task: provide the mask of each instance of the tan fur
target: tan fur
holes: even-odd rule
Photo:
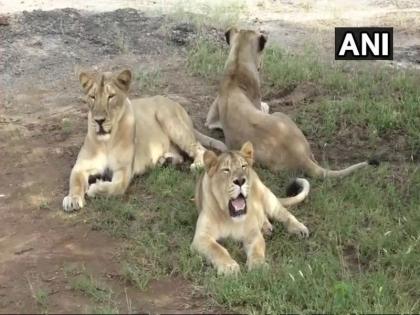
[[[106,195],[118,195],[124,193],[134,175],[143,173],[148,169],[162,163],[166,158],[171,158],[174,163],[182,162],[182,151],[195,160],[190,168],[201,167],[203,163],[204,148],[197,138],[220,151],[226,149],[225,145],[221,142],[203,135],[194,129],[192,121],[182,106],[175,102],[162,96],[129,100],[127,95],[131,80],[131,73],[128,69],[117,74],[102,73],[95,76],[84,73],[80,73],[80,82],[87,96],[89,108],[88,121],[88,129],[86,137],[70,176],[69,193],[63,200],[63,207],[66,212],[82,208],[85,203],[85,194],[91,197],[101,194]],[[112,173],[112,181],[99,180],[89,185],[88,180],[91,175],[103,175],[108,168]]]
[[[368,162],[358,163],[340,171],[327,170],[318,165],[314,159],[308,142],[302,132],[288,116],[279,112],[268,114],[266,105],[261,103],[261,98],[259,74],[259,70],[266,37],[258,32],[247,30],[238,30],[234,28],[225,33],[230,45],[230,52],[225,67],[225,73],[219,90],[219,94],[211,107],[207,116],[206,126],[210,128],[219,128],[223,129],[227,146],[231,149],[237,149],[246,141],[254,142],[257,161],[274,171],[285,169],[292,170],[301,170],[314,177],[338,176],[344,176],[361,167],[368,166]]]
[[[231,151],[223,153],[219,156],[211,151],[206,151],[204,155],[205,172],[197,182],[195,199],[199,214],[194,238],[192,244],[192,248],[208,259],[216,268],[219,273],[224,274],[235,273],[239,271],[239,265],[229,254],[227,250],[216,241],[229,237],[243,242],[247,255],[247,265],[249,269],[265,264],[265,243],[262,230],[271,229],[271,225],[268,219],[274,219],[283,223],[289,232],[301,236],[307,237],[309,233],[307,228],[301,223],[288,211],[284,208],[283,203],[291,205],[301,201],[309,194],[309,181],[299,178],[304,190],[296,196],[291,198],[278,199],[262,182],[252,167],[253,159],[253,148],[251,142],[246,142],[239,151]],[[246,197],[247,212],[239,217],[232,217],[229,212],[229,200],[236,197],[240,194]],[[245,179],[242,185],[238,187],[238,179]]]

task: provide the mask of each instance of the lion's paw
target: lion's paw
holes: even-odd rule
[[[164,153],[158,160],[158,164],[159,166],[170,165],[175,165],[183,163],[183,157],[179,154],[171,152],[166,152],[168,153]]]
[[[203,158],[204,154],[204,150],[199,152],[198,152],[195,158],[193,163],[190,166],[190,170],[194,171],[197,170],[204,168],[204,162]]]
[[[264,258],[260,258],[258,259],[253,259],[248,261],[247,264],[248,270],[252,270],[265,268],[269,268],[269,265],[266,263]]]
[[[266,114],[270,113],[269,112],[269,105],[265,102],[261,102],[261,111]]]
[[[236,261],[232,260],[231,262],[220,265],[217,267],[217,271],[218,275],[235,275],[239,273],[240,271],[240,267],[238,263]]]
[[[264,236],[271,237],[273,233],[274,229],[271,223],[270,223],[267,218],[263,224],[262,228],[262,232]]]
[[[159,166],[163,166],[166,162],[166,160],[164,156],[163,156],[159,157],[159,158],[157,162],[158,167]]]
[[[204,166],[204,164],[203,163],[199,161],[196,161],[190,165],[190,170],[193,171],[199,170],[203,168]]]
[[[296,221],[289,225],[287,230],[288,230],[289,233],[294,234],[302,238],[307,238],[309,235],[309,231],[307,227],[303,224],[298,221]]]
[[[73,196],[67,195],[63,200],[63,207],[64,211],[69,212],[83,208],[84,204],[84,198],[81,196]]]
[[[97,182],[90,185],[86,193],[88,196],[92,198],[96,196],[101,194],[105,194],[107,190],[107,186],[111,183],[110,182],[98,181]]]

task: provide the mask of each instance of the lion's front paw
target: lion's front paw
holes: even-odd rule
[[[203,163],[199,161],[196,161],[190,165],[190,170],[194,171],[202,169],[204,166],[204,164]]]
[[[296,221],[291,223],[288,227],[288,229],[287,229],[289,233],[298,235],[299,237],[306,238],[309,236],[309,231],[307,227],[303,224],[296,220]]]
[[[265,102],[261,102],[261,111],[264,113],[268,114],[269,112],[269,105]]]
[[[179,154],[174,153],[170,152],[166,152],[168,153],[164,153],[158,160],[158,164],[159,166],[170,165],[174,165],[181,164],[183,161],[183,157]]]
[[[108,188],[108,184],[109,186],[110,182],[97,181],[97,182],[90,185],[86,193],[90,198],[97,196],[97,195],[106,194]]]
[[[190,170],[193,170],[191,171],[202,169],[204,166],[204,161],[203,159],[204,151],[200,152],[199,151],[195,157],[194,161],[190,166]]]
[[[247,262],[248,270],[252,270],[262,268],[268,268],[269,266],[265,261],[265,260],[262,256],[261,258],[255,259],[249,259]]]
[[[83,196],[73,196],[67,195],[63,200],[63,207],[64,211],[69,212],[83,208],[84,204],[84,200]]]
[[[90,185],[86,193],[90,198],[94,197],[98,194],[99,190],[99,184],[95,183],[94,183]]]
[[[217,267],[217,271],[218,275],[235,275],[239,273],[240,272],[240,268],[239,265],[236,261],[232,260],[231,262],[220,265]]]

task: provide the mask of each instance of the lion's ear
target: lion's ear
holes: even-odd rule
[[[210,150],[206,150],[204,153],[203,158],[205,169],[209,176],[211,176],[215,173],[217,162],[217,156],[214,152]]]
[[[128,91],[131,83],[132,78],[132,74],[130,70],[126,69],[127,70],[124,70],[117,75],[115,82],[118,87],[122,90],[126,92]]]
[[[240,151],[240,152],[250,165],[252,165],[254,160],[254,151],[252,143],[250,141],[246,141],[248,142],[244,143]]]
[[[84,92],[87,94],[88,92],[91,88],[94,82],[92,76],[84,72],[81,72],[79,75],[79,81],[82,87]]]
[[[261,52],[264,48],[267,41],[267,36],[263,34],[262,33],[259,37],[259,51]]]
[[[225,33],[225,38],[228,45],[230,45],[231,39],[232,34],[237,32],[238,31],[236,27],[230,27]]]

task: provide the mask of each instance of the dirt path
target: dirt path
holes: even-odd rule
[[[2,255],[0,259],[0,310],[4,313],[44,311],[36,296],[42,292],[46,292],[48,296],[48,311],[69,313],[91,312],[97,304],[79,292],[73,290],[71,284],[75,277],[66,275],[66,269],[76,266],[103,283],[114,292],[113,299],[119,312],[165,312],[169,311],[196,312],[202,310],[201,301],[193,296],[193,290],[190,284],[181,279],[171,279],[152,282],[148,289],[143,292],[135,289],[120,279],[119,254],[123,244],[101,232],[94,231],[76,215],[66,215],[61,212],[60,205],[67,188],[67,178],[79,144],[73,145],[73,139],[81,140],[83,134],[76,132],[76,136],[64,139],[54,120],[43,120],[44,125],[34,123],[32,131],[18,140],[8,141],[8,149],[2,144],[0,156],[2,162],[0,174],[0,191],[3,195],[0,205],[0,251]]]
[[[160,312],[167,311],[196,312],[209,310],[195,293],[191,284],[181,279],[170,279],[152,282],[148,289],[142,292],[126,284],[120,277],[119,252],[124,243],[92,229],[77,215],[66,215],[61,212],[61,201],[67,190],[67,181],[85,132],[86,110],[75,75],[81,67],[111,70],[129,67],[139,74],[145,69],[159,69],[165,79],[161,84],[162,94],[174,94],[187,108],[198,127],[202,129],[205,114],[214,94],[215,87],[209,87],[206,81],[188,76],[185,71],[185,53],[182,47],[175,47],[169,40],[162,16],[149,17],[133,9],[118,9],[127,6],[152,6],[152,1],[109,1],[103,12],[90,13],[73,9],[27,12],[12,14],[0,26],[0,91],[0,228],[0,309],[3,313],[44,311],[38,292],[48,292],[48,312],[89,312],[98,303],[71,288],[72,277],[65,271],[71,266],[80,266],[112,289],[116,306],[120,312]],[[301,25],[292,26],[283,16],[283,22],[275,21],[278,16],[260,14],[260,21],[255,21],[280,36],[276,39],[279,43],[293,47],[310,34],[309,28]],[[86,10],[98,9],[87,1],[25,1],[0,1],[1,12],[17,12],[39,8],[46,10],[71,6]],[[418,38],[407,30],[407,42],[418,45]],[[410,56],[409,62],[419,63],[418,47]],[[143,94],[136,81],[132,89],[132,95]]]

